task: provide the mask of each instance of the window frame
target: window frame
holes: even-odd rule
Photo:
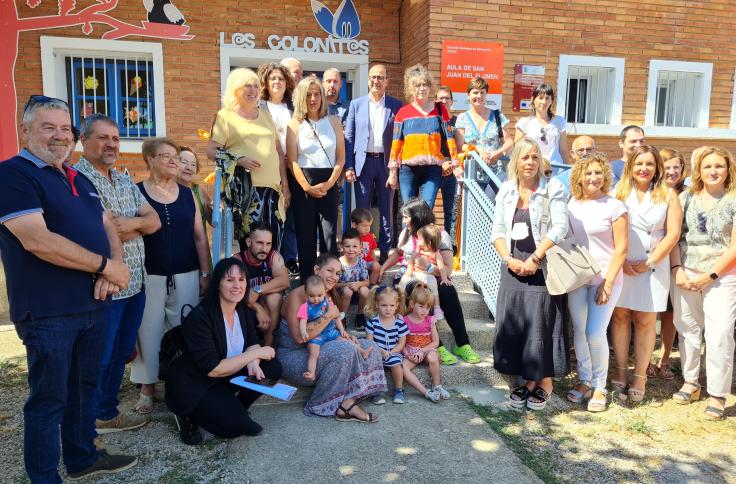
[[[601,124],[568,122],[568,132],[578,134],[619,135],[623,108],[625,59],[620,57],[571,55],[561,54],[559,59],[557,89],[557,114],[566,118],[568,92],[567,88],[570,66],[595,67],[610,68],[614,69],[614,89],[611,110],[611,120],[609,124]]]
[[[134,54],[151,57],[153,78],[154,124],[157,138],[166,136],[166,128],[163,48],[161,43],[95,39],[67,37],[40,36],[43,89],[44,95],[66,99],[70,99],[71,94],[68,89],[66,74],[66,56],[105,58],[117,56],[124,57]],[[121,139],[120,146],[120,151],[126,153],[141,153],[144,139]]]
[[[700,62],[665,60],[651,59],[649,65],[645,122],[644,126],[648,135],[650,131],[663,134],[669,132],[682,134],[710,128],[709,127],[710,101],[711,97],[713,64],[708,62]],[[656,103],[659,77],[660,71],[670,71],[696,73],[703,75],[703,82],[700,100],[700,112],[697,117],[696,127],[683,127],[655,126]]]

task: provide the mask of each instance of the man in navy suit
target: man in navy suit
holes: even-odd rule
[[[384,262],[390,248],[392,231],[392,210],[394,190],[387,186],[388,174],[387,164],[389,159],[393,135],[394,117],[402,105],[401,101],[385,94],[388,83],[385,66],[378,64],[371,66],[368,75],[369,94],[351,101],[345,125],[346,153],[345,175],[348,182],[354,183],[357,208],[370,208],[376,190],[378,194],[381,230],[379,235],[380,263]]]

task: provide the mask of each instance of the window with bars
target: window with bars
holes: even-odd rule
[[[615,75],[615,69],[610,67],[604,67],[569,65],[568,69],[567,84],[566,117],[568,122],[590,124],[611,124]]]
[[[558,90],[557,113],[565,117],[568,123],[583,125],[599,128],[609,126],[617,126],[621,124],[624,79],[625,59],[614,57],[564,55],[560,55],[557,84]]]
[[[664,70],[659,70],[658,74],[656,92],[654,126],[681,127],[697,127],[700,116],[703,84],[704,77],[702,73]]]
[[[138,56],[105,58],[77,56],[65,56],[65,65],[67,89],[72,118],[76,126],[81,120],[94,113],[103,113],[118,122],[121,138],[137,139],[157,136],[155,114],[154,77],[152,60]]]

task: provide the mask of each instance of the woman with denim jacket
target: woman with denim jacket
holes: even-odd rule
[[[492,232],[492,241],[506,269],[502,270],[496,310],[497,333],[494,343],[494,368],[502,373],[521,376],[527,382],[512,391],[509,398],[513,408],[543,409],[552,394],[553,377],[564,377],[569,371],[569,347],[567,337],[567,295],[551,296],[547,290],[541,265],[547,251],[566,237],[568,226],[564,189],[560,181],[543,177],[541,152],[535,140],[525,137],[518,141],[514,147],[508,167],[508,180],[502,184],[496,199]],[[544,234],[543,227],[549,228]]]

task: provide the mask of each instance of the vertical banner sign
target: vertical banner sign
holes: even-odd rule
[[[531,108],[531,99],[533,91],[536,87],[544,82],[545,66],[540,66],[517,64],[516,63],[514,73],[513,106],[512,111],[517,112],[523,110],[527,110]]]
[[[449,86],[453,94],[453,110],[465,110],[469,108],[467,97],[467,86],[470,80],[476,77],[482,77],[488,82],[489,87],[486,105],[492,109],[501,109],[503,60],[503,44],[497,43],[451,40],[443,40],[441,58],[441,84]]]

